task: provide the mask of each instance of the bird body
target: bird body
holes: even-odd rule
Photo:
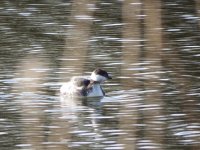
[[[68,82],[62,85],[62,86],[60,89],[61,96],[62,95],[67,96],[88,97],[98,97],[106,95],[101,86],[102,82],[103,84],[107,79],[111,79],[107,72],[101,69],[97,69],[93,71],[90,77],[86,77],[82,76],[74,77]]]

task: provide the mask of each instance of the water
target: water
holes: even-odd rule
[[[0,137],[0,150],[21,149],[25,150],[40,149],[108,149],[153,149],[175,149],[198,149],[200,145],[199,72],[200,68],[199,59],[199,2],[190,0],[176,1],[118,1],[73,1],[59,0],[55,1],[47,0],[42,2],[28,1],[13,2],[9,1],[2,1],[0,5],[0,32],[1,36],[0,47]],[[96,67],[103,68],[112,74],[113,80],[105,83],[103,86],[107,96],[103,98],[79,99],[65,99],[63,102],[59,95],[59,89],[63,82],[68,81],[70,77],[77,75],[88,75]]]

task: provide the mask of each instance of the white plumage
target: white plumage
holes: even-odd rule
[[[61,89],[60,87],[60,92],[62,96],[83,97],[97,97],[104,96],[105,94],[101,86],[101,84],[107,80],[107,79],[111,79],[107,72],[101,69],[97,69],[93,71],[90,77],[85,77],[81,76],[77,77],[73,77],[70,81],[62,85]]]

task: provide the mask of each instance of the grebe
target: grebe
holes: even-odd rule
[[[111,76],[109,76],[107,72],[101,69],[95,69],[92,73],[90,77],[81,77],[83,76],[74,77],[68,82],[62,85],[61,89],[60,87],[60,92],[62,96],[66,96],[91,97],[100,97],[105,95],[105,94],[101,86],[101,84],[105,82],[106,80],[111,79],[112,79]]]

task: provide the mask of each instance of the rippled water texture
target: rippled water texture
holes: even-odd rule
[[[199,40],[200,20],[200,0],[194,0],[101,0],[90,1],[86,0],[56,0],[30,1],[22,0],[18,1],[6,0],[1,0],[0,7],[0,124],[0,150],[42,150],[49,149],[56,150],[77,149],[98,150],[120,149],[131,150],[157,150],[187,150],[192,149],[196,150],[200,148],[200,84],[199,79],[200,69],[199,54],[200,44]],[[62,83],[67,81],[74,75],[89,75],[92,70],[97,67],[105,69],[112,74],[113,80],[106,82],[103,87],[107,95],[103,98],[78,99],[66,98],[60,98],[59,89]]]

